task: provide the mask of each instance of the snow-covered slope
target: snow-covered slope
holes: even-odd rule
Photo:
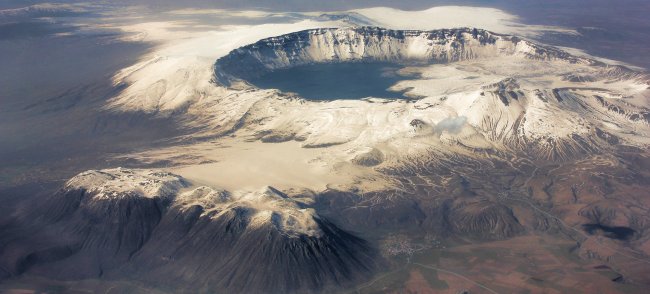
[[[266,187],[258,191],[236,191],[218,190],[205,186],[197,187],[187,191],[180,192],[190,185],[185,179],[172,173],[150,170],[117,168],[102,170],[91,170],[78,174],[66,183],[61,193],[68,194],[82,191],[84,195],[82,199],[86,207],[99,206],[104,206],[104,202],[117,203],[131,199],[153,200],[160,201],[184,211],[191,210],[198,206],[203,207],[205,215],[213,219],[218,219],[235,211],[246,211],[245,215],[251,229],[268,226],[289,237],[312,236],[318,237],[323,235],[316,221],[319,217],[314,210],[288,196],[272,187]]]
[[[386,61],[411,64],[410,71],[420,73],[424,78],[407,78],[393,88],[407,90],[413,97],[425,97],[413,103],[396,101],[377,106],[366,102],[330,102],[326,107],[346,129],[342,131],[320,124],[317,113],[300,118],[286,113],[260,114],[267,121],[255,130],[265,138],[304,138],[304,146],[322,146],[352,142],[371,144],[407,137],[421,136],[425,132],[435,133],[436,125],[454,118],[468,127],[458,126],[456,132],[450,132],[441,126],[437,128],[441,141],[447,145],[460,144],[481,149],[511,150],[544,160],[561,159],[600,149],[595,129],[609,129],[605,121],[618,125],[612,132],[635,125],[640,130],[647,130],[650,114],[644,106],[638,107],[623,101],[645,96],[648,77],[620,66],[611,66],[595,60],[571,55],[556,48],[540,45],[512,36],[496,34],[478,29],[463,29],[428,31],[398,31],[375,28],[346,28],[309,30],[262,40],[235,50],[216,61],[215,74],[219,82],[227,86],[277,69],[313,63]],[[378,123],[376,114],[379,107],[401,112],[388,124]],[[628,144],[647,144],[643,137],[628,136]],[[416,133],[408,134],[414,118],[421,123]],[[323,104],[309,102],[298,107],[310,112],[310,104],[317,108]],[[254,107],[246,113],[251,119],[259,114]],[[359,114],[364,113],[376,118],[365,122]],[[267,127],[275,121],[282,121],[280,126]],[[356,111],[346,110],[354,104]]]
[[[271,187],[267,187],[261,191],[257,191],[241,193],[232,193],[225,191],[215,190],[209,187],[203,186],[180,195],[178,199],[178,205],[187,209],[197,205],[204,208],[203,214],[208,215],[214,219],[219,219],[238,210],[245,210],[252,228],[258,227],[271,226],[283,234],[296,237],[303,236],[322,236],[322,232],[316,221],[319,217],[313,209],[304,207],[304,204],[297,202],[281,192]]]
[[[190,130],[164,148],[125,155],[129,164],[166,167],[153,170],[110,169],[84,172],[69,180],[62,190],[15,220],[0,244],[0,277],[27,273],[65,279],[135,279],[182,292],[217,289],[232,292],[295,292],[324,291],[368,280],[380,260],[371,244],[345,230],[359,231],[371,242],[384,238],[386,233],[431,234],[438,238],[499,240],[543,230],[546,236],[587,223],[623,225],[639,232],[636,242],[647,247],[645,202],[643,166],[650,141],[648,75],[620,66],[614,66],[517,37],[479,29],[397,30],[346,25],[383,23],[395,28],[429,27],[426,20],[410,22],[407,15],[433,17],[440,9],[412,13],[374,8],[353,13],[323,14],[299,22],[221,27],[208,31],[178,29],[183,23],[152,22],[123,28],[131,33],[147,27],[150,34],[139,34],[135,37],[166,44],[114,77],[122,91],[105,106],[112,111],[170,117]],[[317,63],[377,61],[399,64],[401,80],[390,87],[413,99],[307,100],[296,94],[254,87],[246,79],[282,68]],[[617,202],[616,206],[591,204],[603,200]]]
[[[278,69],[306,64],[333,62],[364,62],[381,61],[396,62],[447,63],[473,59],[503,56],[524,57],[541,60],[562,60],[573,63],[600,64],[593,60],[572,56],[562,51],[549,47],[540,46],[513,36],[501,35],[478,29],[458,29],[427,31],[405,30],[392,30],[369,27],[329,29],[315,29],[264,39],[231,52],[217,61],[215,67],[215,74],[219,82],[227,84],[234,79],[240,78],[244,79]]]
[[[234,152],[194,147],[193,152],[209,161],[224,163],[193,164],[177,172],[197,181],[196,172],[214,169],[225,175],[219,179],[244,179],[251,175],[269,185],[291,188],[321,189],[328,184],[350,184],[364,177],[377,178],[370,172],[403,164],[410,158],[431,154],[479,157],[489,154],[523,157],[542,161],[575,158],[627,146],[643,147],[649,145],[648,75],[621,66],[608,64],[519,38],[478,29],[465,28],[428,31],[404,31],[365,27],[310,29],[260,40],[231,51],[212,63],[172,71],[157,80],[146,78],[137,81],[111,102],[110,108],[121,111],[141,111],[176,117],[197,130],[192,136],[198,138],[217,138]],[[272,89],[260,89],[246,82],[250,77],[280,68],[315,63],[389,61],[403,65],[404,78],[391,87],[416,99],[410,100],[390,100],[380,99],[311,101]],[[281,146],[292,147],[279,155],[294,154],[305,165],[292,163],[300,177],[291,176],[274,161],[259,158],[261,147],[253,141],[264,142],[300,142]],[[188,152],[185,146],[170,150],[133,155],[146,160],[163,160],[164,154]],[[218,187],[228,186],[231,181],[200,177],[201,182]],[[376,158],[370,168],[361,159],[371,150]],[[142,68],[175,66],[159,60]],[[346,179],[333,179],[322,174],[350,174]],[[328,152],[306,152],[295,149],[324,148]],[[238,161],[248,169],[224,168],[224,164],[238,167]],[[304,177],[311,179],[322,178],[325,182],[304,181]],[[230,154],[226,159],[217,154]]]
[[[81,173],[69,180],[66,184],[65,188],[69,190],[83,190],[94,195],[94,198],[101,199],[108,199],[114,197],[119,197],[123,194],[130,194],[137,197],[150,198],[160,198],[171,200],[180,189],[186,185],[185,181],[181,177],[165,172],[149,170],[133,170],[118,168],[100,171],[96,170],[92,170]]]
[[[121,279],[128,278],[181,289],[211,288],[239,292],[269,293],[282,292],[307,292],[339,287],[367,277],[376,268],[375,250],[364,240],[338,228],[327,220],[320,217],[306,204],[296,200],[271,187],[258,191],[243,193],[233,193],[204,186],[181,192],[188,184],[182,177],[173,174],[150,170],[118,169],[86,171],[71,179],[60,191],[35,206],[25,217],[29,222],[42,221],[43,226],[29,226],[30,235],[39,242],[22,243],[24,231],[4,237],[2,245],[13,254],[1,255],[0,264],[11,275],[33,272],[50,277],[68,279],[82,279],[103,277]]]

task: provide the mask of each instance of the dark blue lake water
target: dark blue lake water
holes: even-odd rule
[[[284,92],[294,92],[306,99],[315,100],[358,99],[369,97],[386,98],[396,98],[400,99],[407,98],[401,93],[387,90],[399,81],[407,78],[396,73],[402,66],[388,63],[329,63],[298,66],[286,69],[277,70],[248,81],[258,87],[278,89]]]

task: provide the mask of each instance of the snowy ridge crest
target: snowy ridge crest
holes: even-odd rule
[[[79,174],[68,181],[64,188],[68,190],[84,190],[88,193],[94,194],[93,199],[111,199],[123,197],[125,195],[146,198],[153,198],[172,199],[180,189],[188,185],[182,177],[166,172],[150,170],[137,170],[133,169],[113,168],[115,169],[97,170],[90,170]]]
[[[315,219],[320,219],[313,208],[308,208],[272,187],[267,187],[259,191],[237,191],[233,193],[204,186],[185,192],[180,191],[189,185],[182,177],[163,171],[116,168],[103,170],[92,170],[81,173],[68,181],[65,186],[65,191],[82,190],[91,195],[93,201],[110,200],[118,200],[129,197],[144,198],[158,198],[169,201],[183,210],[198,206],[202,207],[203,214],[215,220],[228,215],[239,214],[248,224],[249,229],[273,228],[289,237],[293,237],[301,235],[318,236],[322,233]]]
[[[293,237],[301,235],[318,236],[322,234],[318,224],[315,220],[319,218],[313,208],[303,208],[301,204],[272,187],[267,187],[259,191],[232,193],[226,191],[213,189],[204,185],[191,191],[181,194],[177,200],[177,205],[186,209],[197,205],[203,207],[203,215],[209,215],[213,219],[218,219],[234,212],[245,218],[250,229],[258,229],[271,226],[278,231],[288,236]]]
[[[313,63],[385,61],[410,63],[414,62],[433,63],[445,63],[489,57],[517,55],[536,60],[562,60],[572,63],[579,63],[593,65],[604,65],[599,61],[575,56],[558,49],[535,44],[514,36],[493,33],[482,29],[472,28],[445,29],[428,31],[412,30],[393,30],[374,27],[354,27],[350,28],[325,28],[306,30],[261,40],[255,43],[233,50],[227,55],[217,60],[215,67],[215,79],[226,86],[239,79],[245,79],[278,69]]]

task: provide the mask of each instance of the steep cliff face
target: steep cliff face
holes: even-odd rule
[[[614,149],[619,145],[647,145],[646,138],[619,130],[634,128],[645,131],[650,125],[648,107],[626,101],[642,101],[648,86],[646,75],[620,66],[610,66],[592,59],[576,56],[556,48],[537,44],[513,36],[497,34],[485,30],[465,28],[429,31],[393,30],[367,27],[307,30],[261,40],[234,50],[215,62],[214,76],[218,84],[234,91],[245,90],[241,97],[262,96],[263,90],[247,84],[246,80],[281,69],[308,64],[360,62],[388,62],[401,63],[417,74],[395,84],[393,89],[406,91],[407,95],[417,97],[417,102],[392,102],[381,106],[363,102],[348,102],[345,108],[302,102],[297,106],[283,98],[273,102],[263,99],[255,103],[233,127],[236,131],[255,133],[263,141],[300,138],[306,146],[330,146],[349,143],[364,149],[388,138],[395,139],[430,136],[446,150],[458,148],[475,153],[512,153],[537,160],[565,160]],[[353,162],[374,165],[391,161],[382,156],[381,160],[372,159],[368,164],[357,159]],[[345,123],[345,130],[332,129],[327,124]],[[328,116],[319,115],[321,107],[328,110]],[[263,121],[263,124],[248,124],[247,121]],[[391,119],[390,123],[383,124],[386,117]],[[411,125],[415,121],[418,129]]]
[[[307,30],[276,37],[268,38],[234,50],[218,60],[215,65],[215,75],[218,81],[226,85],[239,79],[246,79],[278,69],[313,63],[344,62],[356,62],[445,63],[481,58],[516,55],[539,60],[563,59],[574,63],[599,64],[595,61],[576,57],[559,50],[534,44],[517,37],[492,33],[484,30],[467,28],[429,31],[401,30],[393,30],[369,27],[341,28]]]

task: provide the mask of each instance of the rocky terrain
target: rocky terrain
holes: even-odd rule
[[[63,280],[97,278],[122,279],[137,276],[142,280],[173,289],[192,291],[199,289],[221,289],[240,292],[300,292],[322,290],[327,287],[347,285],[368,277],[376,268],[375,251],[367,242],[339,228],[305,205],[270,187],[258,192],[241,195],[233,195],[206,187],[180,192],[188,184],[180,177],[172,174],[147,170],[112,169],[99,171],[88,171],[73,178],[57,193],[26,215],[13,221],[11,228],[2,237],[3,250],[2,265],[4,277],[22,274],[37,274]]]
[[[559,293],[593,287],[611,292],[640,292],[650,284],[648,136],[650,129],[648,74],[582,57],[517,37],[470,28],[425,31],[384,29],[371,27],[309,29],[263,39],[222,54],[216,59],[196,58],[196,62],[178,69],[178,60],[156,57],[121,72],[114,80],[124,89],[105,105],[107,110],[172,118],[191,131],[174,146],[129,154],[131,164],[164,168],[91,170],[75,176],[46,200],[28,204],[2,220],[0,275],[7,280],[23,276],[40,276],[55,280],[135,281],[156,290],[196,292],[255,292],[392,291],[425,284],[438,290],[463,286],[477,291],[504,292],[549,290]],[[328,63],[383,61],[400,64],[404,79],[391,87],[405,92],[410,99],[310,100],[274,89],[261,89],[246,81],[252,77],[295,66]],[[424,270],[435,270],[433,278]],[[437,278],[446,276],[444,286]]]
[[[406,93],[416,97],[426,97],[413,103],[401,102],[392,107],[406,113],[396,117],[400,120],[411,119],[409,123],[395,121],[394,132],[385,135],[392,139],[410,131],[414,136],[433,129],[445,119],[457,119],[461,125],[452,132],[441,127],[439,131],[448,143],[464,146],[470,149],[498,151],[506,148],[523,156],[546,160],[563,160],[618,145],[616,131],[636,125],[646,128],[650,120],[650,113],[646,107],[631,104],[623,99],[642,95],[646,89],[648,77],[620,66],[609,66],[596,60],[574,56],[554,48],[535,44],[516,37],[496,34],[476,29],[441,30],[428,32],[418,31],[398,31],[375,28],[347,28],[310,30],[262,40],[235,50],[216,61],[215,68],[217,82],[230,86],[235,82],[244,82],[256,75],[287,67],[318,63],[365,62],[389,61],[402,63],[418,68],[411,70],[425,76],[419,81],[405,82],[400,88],[413,88]],[[242,119],[252,120],[264,118],[266,127],[256,127],[262,139],[273,137],[276,143],[282,136],[286,141],[296,137],[305,141],[304,146],[316,146],[348,142],[355,139],[345,135],[327,140],[309,126],[320,124],[302,117],[287,130],[286,123],[290,115],[265,114],[252,107]],[[454,68],[461,77],[482,70],[493,71],[480,78],[501,79],[491,83],[469,83],[461,92],[452,81],[439,85],[461,93],[448,92],[464,97],[453,98],[428,91],[424,83],[435,83],[426,74],[436,74],[437,67],[425,64],[459,64]],[[508,65],[517,61],[526,64],[527,73],[517,72],[517,68],[490,68],[492,60],[503,61],[502,65]],[[627,137],[641,144],[647,143],[642,136]],[[374,109],[366,103],[355,103],[364,108],[371,114]],[[558,67],[559,72],[549,75],[546,67]],[[273,122],[281,117],[284,125],[273,126]],[[363,131],[381,132],[368,125]],[[562,64],[571,69],[567,71],[561,69]],[[603,121],[617,125],[614,129]],[[462,123],[466,123],[472,128],[463,128]],[[376,142],[358,142],[362,144],[371,144]],[[623,88],[615,85],[629,84]]]
[[[476,28],[470,28],[428,31],[406,30],[391,30],[374,27],[340,28],[308,30],[265,39],[237,49],[218,60],[215,65],[215,74],[219,82],[229,84],[238,79],[246,79],[278,69],[306,64],[336,62],[358,62],[395,61],[405,63],[447,63],[473,59],[501,56],[521,56],[532,59],[543,60],[561,60],[573,63],[582,63],[592,65],[603,65],[597,61],[573,56],[551,47],[540,46],[513,36],[497,34]]]

